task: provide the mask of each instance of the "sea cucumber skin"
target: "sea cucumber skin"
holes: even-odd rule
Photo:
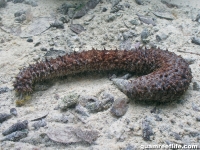
[[[152,49],[140,49],[128,51],[126,50],[95,50],[83,51],[79,53],[75,53],[69,54],[52,59],[33,64],[26,68],[23,68],[18,74],[14,83],[14,88],[17,93],[28,93],[33,91],[33,84],[42,80],[54,78],[60,76],[68,75],[77,73],[93,71],[107,71],[111,70],[132,72],[144,75],[132,80],[120,80],[120,83],[116,80],[113,82],[120,85],[119,89],[123,92],[130,98],[135,100],[156,101],[163,102],[175,100],[178,98],[187,90],[192,78],[192,74],[189,65],[181,56],[177,56],[175,53],[158,49]]]

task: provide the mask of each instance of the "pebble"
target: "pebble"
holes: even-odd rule
[[[165,12],[153,12],[154,15],[160,18],[166,19],[169,20],[173,20],[174,18],[174,17],[171,13]]]
[[[196,91],[200,91],[200,88],[199,83],[195,82],[193,82],[193,90]]]
[[[196,104],[192,103],[192,109],[195,111],[200,112],[200,107]]]
[[[38,128],[43,127],[47,125],[47,124],[45,120],[46,119],[42,119],[38,121],[37,121],[31,125],[33,126],[31,127],[34,127],[34,129],[40,129]]]
[[[64,25],[63,22],[59,21],[57,21],[55,22],[51,24],[50,23],[50,27],[54,27],[58,29],[64,29]]]
[[[198,14],[197,15],[195,21],[200,22],[200,13]]]
[[[22,16],[20,15],[27,13],[23,10],[22,10],[15,12],[14,15],[16,17]]]
[[[11,108],[10,110],[10,114],[15,115],[13,116],[17,116],[17,112],[16,108]]]
[[[7,1],[5,0],[0,0],[0,7],[5,7],[7,3]]]
[[[9,91],[9,88],[7,87],[1,87],[0,90],[0,94],[5,93]]]
[[[15,21],[21,23],[26,20],[26,16],[27,15],[23,14],[20,16],[15,18]]]
[[[110,111],[114,116],[119,117],[123,116],[127,111],[128,109],[128,103],[127,105],[128,100],[124,98],[119,98],[115,100],[112,106]]]
[[[143,40],[148,38],[150,34],[148,30],[148,29],[145,28],[141,33],[141,39]]]
[[[162,121],[162,118],[158,115],[153,116],[156,118],[155,121]]]
[[[103,7],[102,12],[106,12],[107,10],[107,8],[105,7]]]
[[[134,30],[130,30],[126,32],[123,32],[122,35],[124,40],[128,40],[130,38],[134,38],[132,37],[136,36],[135,31]]]
[[[113,7],[112,6],[110,13],[115,13],[121,10],[124,10],[124,6],[122,5],[117,5]]]
[[[33,39],[29,38],[28,37],[27,42],[33,42]]]
[[[22,122],[18,122],[14,124],[4,131],[2,133],[4,136],[16,131],[20,131],[26,129],[27,129],[28,125],[28,121],[26,120]]]
[[[110,0],[110,1],[112,5],[112,7],[118,5],[121,0]]]
[[[4,137],[1,141],[14,141],[14,142],[18,141],[23,138],[27,137],[28,133],[28,130],[24,130],[22,131],[16,131]]]
[[[154,20],[150,17],[144,16],[137,14],[136,15],[138,16],[139,20],[143,22],[144,23],[149,25],[150,24],[154,26],[156,26],[156,24]]]
[[[137,19],[133,19],[129,21],[132,25],[139,25],[140,23],[141,22]]]
[[[200,45],[200,38],[198,37],[193,37],[191,41],[191,42],[195,44]]]
[[[30,6],[34,7],[38,6],[37,2],[34,0],[25,0],[24,3],[25,4],[32,5]]]
[[[164,40],[168,38],[168,35],[167,35],[163,33],[160,33],[156,35],[156,40],[159,42]]]
[[[200,117],[196,117],[196,121],[200,122]]]
[[[61,21],[63,23],[68,23],[70,20],[71,19],[67,16],[63,16],[61,17],[60,17],[59,21]]]
[[[41,47],[40,50],[43,51],[47,51],[47,48]]]
[[[10,118],[11,118],[11,114],[4,113],[0,113],[0,123],[2,123]]]
[[[173,132],[169,134],[175,138],[175,140],[181,140],[181,138],[179,134],[175,132]]]
[[[86,108],[79,104],[77,106],[76,104],[75,111],[83,116],[85,116],[89,117],[89,114]]]
[[[148,122],[145,118],[145,120],[143,120],[142,125],[142,136],[145,141],[151,141],[151,136],[153,135],[153,131],[151,126],[150,125],[149,120]]]
[[[115,20],[116,19],[116,15],[114,14],[109,14],[109,15],[105,17],[105,21],[107,22],[111,22]]]
[[[144,4],[143,0],[135,0],[135,2],[139,5],[143,5]]]
[[[25,1],[23,0],[14,0],[11,2],[16,3],[21,3]]]
[[[60,99],[59,105],[61,110],[68,110],[66,109],[75,107],[78,101],[79,95],[77,93],[73,93],[71,94],[70,94],[66,96],[64,96],[64,97]]]

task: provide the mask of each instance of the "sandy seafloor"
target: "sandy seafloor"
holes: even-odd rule
[[[0,113],[8,113],[11,108],[17,108],[18,115],[0,124],[0,139],[3,138],[2,132],[7,128],[18,121],[29,120],[39,117],[49,112],[46,118],[47,126],[34,130],[29,121],[29,133],[27,137],[17,142],[9,141],[0,142],[0,149],[4,150],[9,149],[21,150],[30,149],[45,149],[49,150],[62,149],[77,149],[110,150],[121,149],[126,150],[139,149],[141,145],[153,145],[157,144],[162,145],[173,144],[188,145],[195,144],[199,145],[200,141],[200,122],[196,119],[200,117],[200,91],[194,90],[193,83],[196,82],[200,85],[200,55],[200,46],[191,42],[191,37],[200,36],[200,23],[194,20],[200,10],[200,4],[198,0],[191,0],[188,2],[185,0],[177,0],[173,1],[180,7],[176,8],[169,8],[159,0],[145,0],[143,5],[136,4],[134,0],[126,0],[119,3],[121,5],[130,4],[130,8],[126,8],[115,13],[110,13],[112,6],[110,2],[106,0],[102,0],[95,8],[90,10],[86,15],[79,19],[74,19],[73,23],[81,24],[86,30],[79,34],[72,32],[69,28],[69,23],[64,24],[64,29],[51,28],[37,36],[32,36],[33,42],[31,43],[27,42],[27,38],[21,38],[20,36],[0,30],[0,87],[8,87],[10,91],[0,94]],[[115,99],[119,97],[126,97],[123,93],[118,90],[109,79],[107,75],[95,73],[93,74],[71,76],[63,79],[56,79],[55,82],[44,91],[37,91],[32,94],[32,99],[21,107],[16,107],[15,102],[16,99],[12,84],[16,76],[21,68],[44,58],[46,51],[41,51],[42,48],[61,50],[68,52],[73,51],[88,50],[93,47],[99,49],[115,49],[120,47],[120,44],[123,40],[123,32],[132,30],[136,34],[128,39],[134,44],[138,41],[141,41],[141,33],[145,28],[150,31],[148,39],[147,47],[154,45],[164,49],[174,52],[188,60],[193,61],[190,66],[193,74],[193,78],[189,88],[183,96],[177,101],[161,105],[137,103],[130,100],[129,107],[125,115],[119,118],[113,117],[110,112],[110,109],[96,113],[92,113],[87,117],[85,124],[77,119],[67,123],[57,122],[53,119],[57,116],[68,115],[71,110],[64,112],[55,109],[58,105],[58,100],[55,99],[55,94],[61,97],[72,92],[84,95],[98,96],[103,91],[107,91],[114,95]],[[54,19],[60,15],[57,10],[66,0],[37,0],[38,7],[32,7],[28,4],[8,2],[6,7],[0,9],[1,27],[20,26],[22,31],[31,24],[32,20],[21,23],[15,23],[14,13],[22,9],[26,10],[31,8],[32,19],[36,19],[40,17],[50,17]],[[87,144],[82,142],[65,145],[51,141],[44,135],[50,128],[63,128],[66,126],[75,126],[98,130],[99,135],[96,141],[92,144]],[[142,23],[135,25],[130,24],[130,20],[138,19],[136,13],[153,17],[156,21],[156,26],[149,25]],[[147,117],[154,133],[150,141],[145,141],[142,137],[142,121]],[[171,13],[174,19],[170,20],[159,18],[153,15],[153,12],[166,12]],[[158,42],[155,37],[160,33],[165,33],[168,38]],[[114,15],[115,19],[109,22],[105,21],[110,15]],[[151,113],[151,110],[156,106],[157,110],[156,113]],[[163,121],[156,121],[155,115],[160,117]],[[103,7],[107,8],[107,12],[102,12]],[[33,46],[38,42],[42,43],[38,46]]]

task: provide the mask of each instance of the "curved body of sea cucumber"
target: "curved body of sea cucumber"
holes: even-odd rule
[[[89,71],[106,71],[113,70],[133,72],[144,75],[134,80],[123,80],[114,83],[120,84],[120,90],[124,92],[128,97],[137,100],[158,101],[162,102],[174,100],[178,98],[187,90],[192,78],[191,70],[188,64],[181,56],[177,56],[175,53],[158,49],[139,49],[130,51],[122,50],[96,50],[92,49],[94,50],[84,51],[79,53],[67,54],[63,56],[60,56],[55,59],[52,59],[33,64],[26,68],[23,68],[17,76],[14,84],[14,88],[16,92],[21,93],[28,93],[33,91],[33,84],[36,82],[61,76]]]

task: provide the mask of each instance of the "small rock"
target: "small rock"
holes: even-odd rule
[[[71,30],[77,34],[79,34],[83,31],[85,31],[84,27],[82,25],[78,24],[71,24],[70,27]]]
[[[200,89],[200,87],[198,83],[197,82],[193,82],[193,90],[195,91],[199,91]]]
[[[127,111],[128,110],[128,106],[127,101],[128,103],[127,99],[123,98],[119,98],[115,100],[110,111],[114,116],[120,117],[124,115]]]
[[[7,3],[7,1],[5,0],[0,0],[0,8],[3,7],[5,7]]]
[[[17,116],[17,112],[16,108],[11,108],[10,110],[10,114],[15,115],[13,116]]]
[[[69,8],[68,10],[68,14],[67,12],[69,18],[72,19],[74,17],[75,11],[77,9],[73,8]]]
[[[181,138],[179,134],[175,132],[174,132],[169,135],[173,136],[175,139],[176,140],[181,140]]]
[[[30,6],[34,7],[38,6],[37,2],[34,0],[25,0],[24,3],[25,4],[32,5]]]
[[[40,129],[38,128],[43,127],[47,125],[46,121],[44,120],[46,119],[42,119],[38,121],[33,124],[32,123],[32,127],[36,128],[34,129]]]
[[[47,48],[41,47],[43,48],[40,48],[41,51],[47,51]]]
[[[136,36],[135,31],[131,30],[128,31],[123,33],[122,35],[124,40],[128,40],[128,38],[132,38],[132,37]]]
[[[105,18],[106,23],[107,22],[111,22],[115,20],[116,19],[116,15],[115,14],[111,14],[109,15]]]
[[[124,6],[122,5],[117,5],[113,7],[112,6],[110,13],[115,13],[121,10],[124,10]]]
[[[124,41],[124,40],[120,43],[119,48],[122,50],[130,50],[134,49],[134,46],[132,45],[132,41],[129,39],[127,40]]]
[[[18,141],[23,138],[27,137],[28,133],[28,130],[23,130],[25,131],[16,131],[8,135],[0,141],[14,141],[14,142]]]
[[[107,8],[103,7],[102,12],[106,12],[107,10]]]
[[[178,5],[173,3],[173,1],[166,0],[162,0],[160,1],[164,4],[166,4],[166,6],[170,8],[175,8],[173,7],[179,8],[179,6]]]
[[[15,21],[21,23],[26,20],[26,16],[27,15],[23,14],[20,16],[15,18]]]
[[[27,42],[33,42],[33,39],[29,38],[28,37]]]
[[[13,3],[21,3],[25,0],[13,0]]]
[[[22,16],[20,15],[27,13],[23,10],[19,10],[21,11],[17,11],[16,13],[14,13],[15,18],[16,17]]]
[[[50,24],[50,27],[54,27],[58,29],[64,29],[64,25],[63,22],[59,21],[55,21],[54,23]]]
[[[152,24],[154,26],[156,26],[156,24],[154,20],[150,17],[143,16],[138,14],[135,14],[138,16],[139,20],[146,24],[149,24],[147,25]]]
[[[67,110],[69,108],[75,107],[78,101],[79,95],[77,93],[73,93],[71,94],[70,94],[66,96],[63,97],[60,102],[60,109],[63,110]]]
[[[89,116],[89,115],[86,108],[79,104],[77,106],[76,104],[75,110],[76,112],[84,116],[90,117]]]
[[[162,121],[162,118],[160,116],[156,115],[154,117],[156,118],[155,121]]]
[[[145,141],[150,141],[151,139],[152,134],[153,136],[153,131],[151,126],[150,125],[149,120],[148,122],[145,118],[145,120],[143,120],[142,125],[142,136]]]
[[[2,123],[8,119],[12,117],[10,116],[12,115],[4,113],[0,113],[0,123]]]
[[[148,38],[150,34],[148,30],[149,29],[144,29],[141,34],[141,39],[143,40]]]
[[[132,25],[139,25],[140,23],[141,22],[137,19],[134,19],[129,21]]]
[[[169,20],[173,20],[174,18],[174,17],[171,13],[165,12],[153,12],[154,15],[160,18],[163,18]]]
[[[200,117],[196,117],[196,121],[200,122]]]
[[[77,128],[76,130],[75,128],[75,133],[78,137],[84,141],[89,143],[90,144],[91,144],[98,138],[99,132],[94,130],[83,130],[79,128]]]
[[[7,129],[3,132],[2,133],[4,136],[16,131],[20,131],[26,129],[27,129],[28,125],[28,121],[26,120],[22,122],[16,122],[18,123],[14,124]]]
[[[163,33],[160,33],[156,35],[156,40],[159,42],[164,40],[168,38],[168,35],[167,35]]]
[[[60,17],[59,21],[61,21],[63,23],[68,23],[70,20],[68,16],[64,16]]]
[[[110,1],[112,5],[112,7],[118,5],[121,0],[110,0]]]
[[[1,87],[0,90],[0,94],[5,93],[9,91],[9,88],[7,87]]]
[[[34,47],[36,47],[40,45],[41,44],[40,40],[38,43],[37,41],[34,45]]]
[[[143,0],[135,0],[135,2],[139,5],[143,5],[144,4]]]
[[[200,12],[196,17],[195,21],[200,22]]]
[[[191,41],[191,42],[195,44],[200,45],[200,38],[198,37],[193,37]]]
[[[195,111],[200,112],[200,107],[197,105],[193,103],[192,104],[192,109]]]

